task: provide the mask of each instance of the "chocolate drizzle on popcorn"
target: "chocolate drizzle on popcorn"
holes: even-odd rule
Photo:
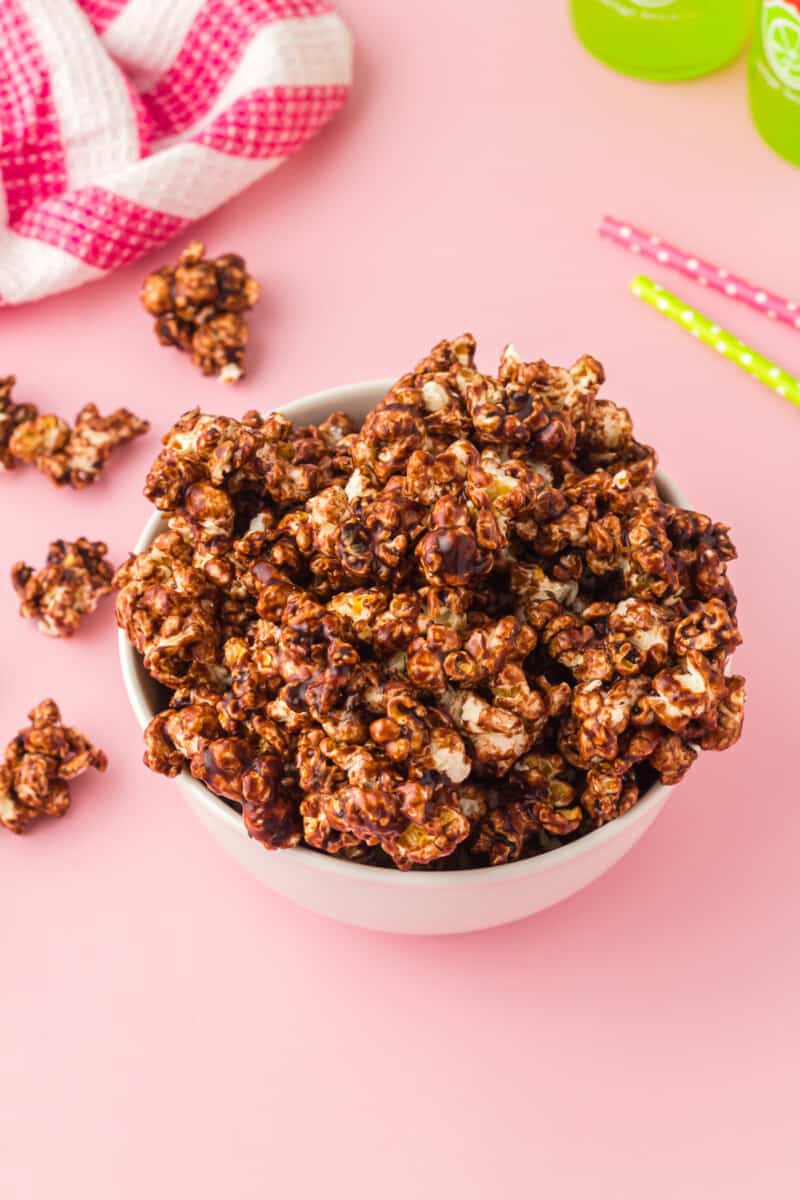
[[[736,600],[725,569],[735,554],[726,527],[660,499],[655,484],[656,452],[635,440],[629,413],[597,395],[604,380],[602,365],[587,355],[567,369],[524,360],[506,347],[496,377],[475,369],[473,337],[441,342],[371,410],[359,431],[339,412],[317,426],[296,427],[280,414],[233,419],[188,412],[167,435],[144,489],[170,526],[146,551],[129,559],[116,575],[118,621],[150,672],[172,695],[145,732],[147,766],[169,776],[187,768],[216,794],[240,807],[249,833],[269,848],[305,845],[357,861],[404,868],[495,865],[543,852],[591,831],[627,811],[654,779],[678,783],[701,749],[725,749],[739,738],[745,682],[726,668],[737,643]]]

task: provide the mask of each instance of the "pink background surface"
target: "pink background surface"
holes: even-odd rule
[[[192,404],[237,413],[339,383],[402,371],[441,337],[472,328],[488,365],[511,337],[526,355],[567,362],[588,350],[605,360],[609,396],[632,407],[640,437],[658,444],[663,462],[701,509],[731,524],[742,562],[734,568],[746,641],[736,663],[749,677],[750,709],[743,742],[731,753],[703,757],[641,845],[606,878],[551,912],[497,931],[445,940],[390,938],[337,926],[271,895],[226,858],[191,815],[174,785],[147,772],[119,674],[110,602],[72,643],[51,643],[17,617],[10,587],[2,586],[1,734],[11,737],[32,704],[48,694],[110,753],[109,773],[81,780],[71,814],[22,840],[0,832],[0,1193],[16,1200],[292,1195],[458,1196],[735,1197],[796,1195],[800,1048],[796,764],[798,412],[631,300],[625,288],[637,264],[593,234],[604,210],[645,225],[790,295],[795,290],[800,175],[761,145],[747,120],[745,62],[698,83],[663,88],[608,74],[573,43],[563,3],[341,0],[357,40],[357,87],[345,114],[298,158],[197,228],[215,251],[241,250],[264,285],[247,384],[230,391],[202,379],[178,354],[157,347],[135,295],[144,270],[168,259],[161,253],[101,284],[0,316],[0,372],[19,375],[18,397],[71,416],[84,401],[130,405],[161,430]],[[3,477],[0,562],[41,561],[51,537],[103,537],[119,562],[149,515],[140,484],[158,443],[155,433],[123,454],[93,493],[58,494],[33,471]],[[800,339],[715,295],[692,298],[788,367],[800,372]]]

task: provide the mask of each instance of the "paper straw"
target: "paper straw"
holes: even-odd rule
[[[639,275],[630,283],[633,294],[682,327],[705,344],[713,348],[719,353],[756,378],[763,384],[800,407],[800,381],[679,298],[645,276]]]
[[[737,276],[724,267],[719,267],[709,261],[688,253],[664,241],[660,237],[606,215],[599,226],[599,233],[624,248],[678,272],[702,286],[706,286],[750,307],[770,319],[777,320],[800,332],[800,302],[789,300]]]

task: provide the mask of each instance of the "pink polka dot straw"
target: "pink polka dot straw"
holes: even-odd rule
[[[599,227],[599,233],[627,250],[678,272],[702,286],[710,288],[749,306],[769,319],[776,320],[800,331],[800,303],[787,299],[738,277],[728,270],[670,244],[658,236],[609,216],[604,216]]]

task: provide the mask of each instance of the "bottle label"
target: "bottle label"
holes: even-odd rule
[[[759,62],[759,70],[771,87],[780,88],[789,99],[800,103],[800,5],[792,0],[765,0],[762,10],[761,25],[761,35],[764,59]]]
[[[696,19],[699,14],[695,6],[683,0],[599,0],[599,3],[624,17],[629,17],[639,20],[659,22],[672,22]]]

